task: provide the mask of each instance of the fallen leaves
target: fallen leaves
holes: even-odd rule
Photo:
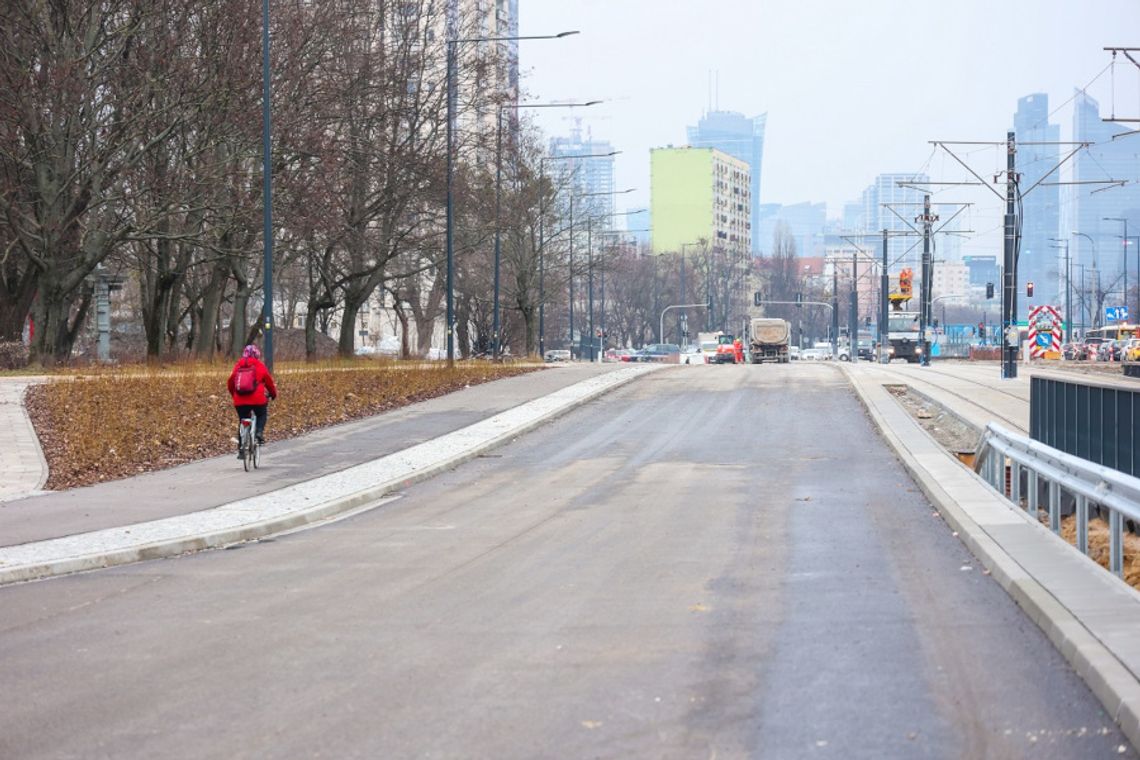
[[[228,453],[233,446],[236,418],[225,384],[231,368],[227,365],[182,366],[175,370],[129,371],[117,374],[97,374],[29,387],[26,404],[49,466],[48,489],[58,490],[112,480]],[[499,365],[468,362],[457,366],[368,362],[361,364],[280,367],[275,377],[281,395],[270,407],[267,435],[269,440],[295,437],[322,427],[373,415],[489,381],[536,370],[537,365]]]

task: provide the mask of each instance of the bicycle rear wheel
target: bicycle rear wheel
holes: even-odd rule
[[[251,468],[253,441],[253,436],[251,435],[249,426],[243,426],[241,434],[241,442],[243,454],[242,458],[244,470],[248,472]]]
[[[261,449],[261,445],[254,440],[252,444],[253,453],[252,454],[252,461],[255,469],[259,468],[260,464]]]

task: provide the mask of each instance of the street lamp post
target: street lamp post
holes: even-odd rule
[[[1121,217],[1104,217],[1103,220],[1108,221],[1118,221],[1123,224],[1122,249],[1122,263],[1123,283],[1121,304],[1126,307],[1127,303],[1128,276],[1127,269],[1127,247],[1129,242],[1128,233],[1128,219]]]
[[[273,312],[272,279],[273,236],[272,215],[271,150],[271,130],[270,43],[269,27],[270,17],[269,0],[263,0],[262,39],[263,97],[263,242],[264,249],[263,276],[264,303],[263,308],[263,353],[266,366],[272,371],[274,362],[272,320]]]
[[[496,164],[495,238],[494,245],[494,283],[493,306],[492,355],[495,360],[500,358],[501,348],[500,305],[501,238],[502,145],[503,139],[503,112],[508,108],[562,108],[587,107],[598,104],[599,99],[582,103],[518,104],[503,104],[499,106],[497,115]]]
[[[614,157],[622,151],[611,151],[606,153],[583,154],[556,156],[546,156],[539,159],[540,177],[539,183],[540,193],[539,226],[539,355],[545,355],[545,326],[544,247],[545,194],[542,189],[545,182],[544,169],[545,161]],[[571,247],[573,242],[572,229],[572,215],[573,193],[571,193]]]
[[[1098,267],[1098,257],[1096,241],[1086,233],[1075,231],[1071,234],[1086,238],[1092,246],[1093,252],[1093,256],[1091,265],[1092,275],[1091,277],[1093,294],[1092,303],[1089,308],[1089,312],[1090,320],[1094,328],[1099,326],[1100,306],[1100,281]]]
[[[1051,242],[1063,244],[1053,246],[1054,248],[1059,249],[1063,248],[1065,252],[1066,292],[1065,323],[1066,321],[1066,334],[1065,343],[1072,343],[1072,330],[1073,320],[1071,290],[1072,265],[1069,253],[1069,243],[1068,239],[1064,239],[1050,238]]]
[[[588,310],[587,327],[590,338],[590,362],[594,361],[594,336],[593,279],[592,236],[592,225],[593,215],[588,213],[587,220],[588,291]],[[573,269],[572,249],[569,269],[570,285],[570,332],[571,350],[573,350],[573,319],[574,307],[573,284],[574,280]],[[604,196],[614,196],[634,192],[635,188],[630,188],[620,191],[606,191],[580,194],[580,198]],[[571,217],[570,228],[571,242],[573,239],[573,228],[572,205],[574,196],[571,194]]]
[[[568,31],[553,35],[517,36],[468,38],[462,39],[451,37],[447,40],[446,63],[446,271],[446,321],[447,361],[449,367],[454,367],[454,178],[455,128],[457,93],[458,45],[468,43],[558,39],[577,34],[577,31]]]

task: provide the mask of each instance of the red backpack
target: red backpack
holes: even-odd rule
[[[235,374],[234,388],[237,395],[249,395],[255,393],[257,386],[257,379],[255,366],[251,364],[245,364],[238,367]]]

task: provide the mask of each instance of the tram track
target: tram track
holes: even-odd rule
[[[984,389],[988,392],[999,393],[1014,399],[1028,406],[1028,401],[1020,395],[993,386],[977,380],[928,367],[923,369],[921,377],[883,366],[886,372],[905,381],[908,386],[914,387],[916,379],[919,383],[925,383],[966,403],[987,415],[1003,422],[1018,430],[1026,430],[1026,422],[1012,419],[979,403],[973,398],[957,389],[930,379],[929,375],[937,375]],[[921,386],[914,389],[921,392]]]

